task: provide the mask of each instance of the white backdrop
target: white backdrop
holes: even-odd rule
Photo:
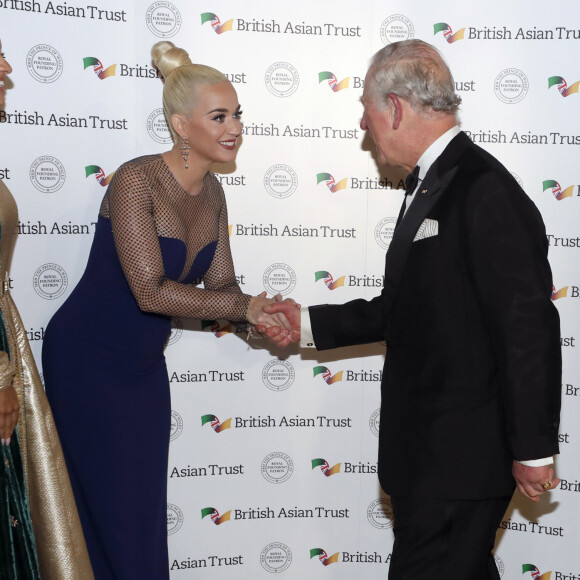
[[[474,3],[365,0],[276,3],[254,0],[96,2],[90,6],[77,2],[0,0],[0,39],[13,68],[5,112],[0,112],[0,175],[15,195],[20,209],[20,230],[10,282],[39,362],[44,327],[83,273],[104,186],[120,163],[142,154],[165,151],[171,146],[161,109],[162,85],[150,63],[149,48],[162,37],[188,49],[193,60],[222,69],[235,84],[244,112],[245,132],[235,167],[217,167],[228,199],[231,242],[241,288],[248,293],[281,291],[304,304],[342,301],[379,294],[385,254],[401,200],[400,175],[375,165],[373,148],[360,129],[362,83],[370,56],[386,43],[415,36],[438,46],[450,65],[463,101],[462,128],[512,170],[543,214],[549,237],[557,304],[561,315],[564,364],[561,451],[556,467],[565,484],[535,506],[516,497],[503,521],[495,550],[503,578],[531,578],[532,566],[551,580],[580,579],[578,510],[580,485],[578,427],[580,367],[576,353],[580,316],[578,147],[580,143],[578,42],[580,9],[577,2],[561,0],[547,6],[523,1]],[[171,382],[173,425],[169,470],[168,523],[171,578],[294,578],[385,579],[393,540],[388,498],[381,493],[376,476],[379,387],[385,345],[320,353],[293,349],[282,353],[235,333],[226,322],[177,321],[166,352]]]

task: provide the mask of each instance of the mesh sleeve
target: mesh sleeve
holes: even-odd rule
[[[147,177],[140,168],[126,164],[117,171],[109,187],[103,209],[108,207],[117,253],[124,273],[135,299],[142,310],[170,316],[211,319],[222,318],[234,321],[244,320],[250,297],[241,293],[236,283],[227,230],[227,214],[224,203],[220,217],[219,237],[215,257],[205,277],[207,288],[203,289],[166,278],[157,230],[158,223],[168,219],[171,213],[162,203],[153,203],[154,192]]]

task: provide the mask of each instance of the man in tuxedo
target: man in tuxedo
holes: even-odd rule
[[[379,479],[384,491],[391,495],[395,525],[390,580],[495,580],[500,578],[492,554],[496,531],[515,488],[533,501],[560,482],[553,475],[553,455],[558,453],[561,368],[559,317],[551,299],[552,285],[544,226],[539,212],[508,171],[496,159],[475,144],[458,128],[457,111],[460,103],[450,71],[435,47],[415,39],[384,46],[373,58],[365,82],[361,128],[369,132],[377,147],[379,163],[403,168],[419,180],[409,186],[386,258],[385,283],[381,295],[369,301],[358,299],[342,305],[318,305],[300,310],[290,300],[267,306],[268,313],[284,312],[294,331],[258,328],[280,347],[297,341],[320,350],[385,340],[387,351],[383,375],[379,446]]]

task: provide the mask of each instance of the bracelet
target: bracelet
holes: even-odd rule
[[[259,334],[253,332],[253,328],[250,324],[248,327],[247,337],[248,341],[250,339],[263,339],[263,336]]]

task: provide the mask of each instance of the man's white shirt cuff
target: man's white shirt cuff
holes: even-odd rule
[[[308,308],[303,306],[301,309],[301,323],[300,346],[302,348],[315,348],[315,345],[312,331],[310,318]]]
[[[517,462],[530,467],[539,467],[553,464],[554,462],[554,458],[552,457],[548,457],[544,458],[532,460],[520,461]]]

